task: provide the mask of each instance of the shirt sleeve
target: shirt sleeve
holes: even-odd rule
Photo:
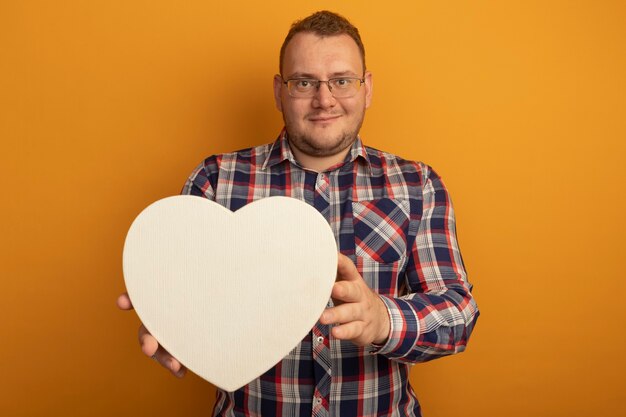
[[[384,355],[388,358],[410,363],[423,362],[463,351],[479,314],[477,306],[471,293],[472,285],[468,282],[456,236],[454,211],[447,191],[440,177],[429,166],[423,166],[423,211],[414,242],[411,247],[406,272],[406,280],[410,293],[397,299],[380,295],[387,308],[391,322],[389,338],[375,353]]]
[[[181,191],[181,195],[191,195],[200,196],[215,201],[215,191],[217,183],[218,174],[218,157],[213,156],[206,159],[195,168],[189,176]]]

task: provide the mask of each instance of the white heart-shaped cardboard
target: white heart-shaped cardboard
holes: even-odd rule
[[[337,268],[337,249],[332,230],[321,214],[304,202],[289,197],[270,197],[250,203],[234,213],[214,202],[196,196],[176,196],[159,200],[143,210],[130,227],[124,246],[123,267],[127,290],[138,316],[163,347],[195,373],[224,390],[234,391],[261,375],[288,354],[312,328],[321,315],[329,299]]]

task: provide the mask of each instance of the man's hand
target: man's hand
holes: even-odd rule
[[[186,373],[186,369],[179,361],[169,354],[166,350],[159,346],[157,341],[148,331],[142,323],[139,329],[138,336],[142,351],[145,355],[154,359],[176,376],[182,378]],[[123,310],[132,310],[133,306],[127,293],[122,293],[117,300],[117,306]]]
[[[388,337],[390,329],[390,321],[386,306],[377,294],[369,288],[350,259],[344,255],[339,254],[337,274],[337,280],[334,285],[331,294],[335,307],[326,309],[319,320],[323,324],[339,324],[332,328],[332,336],[338,339],[351,341],[360,346],[364,346],[372,344],[384,344]]]

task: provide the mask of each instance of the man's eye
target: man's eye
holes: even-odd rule
[[[337,87],[344,88],[350,86],[352,80],[350,79],[344,78],[334,79],[334,85]]]
[[[297,80],[296,86],[299,88],[307,88],[311,87],[312,83],[311,84],[310,80],[299,80],[298,82]]]

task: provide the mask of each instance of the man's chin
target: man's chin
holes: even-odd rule
[[[319,138],[320,137],[312,138],[300,138],[301,140],[294,141],[294,145],[307,154],[314,156],[329,156],[336,155],[352,145],[356,137],[351,138],[350,136],[346,135],[345,136],[324,138],[325,137]]]

